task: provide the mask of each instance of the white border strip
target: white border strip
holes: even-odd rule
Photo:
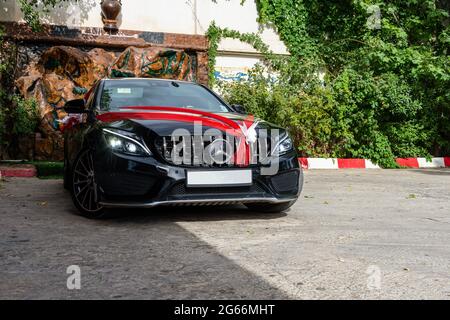
[[[370,160],[365,159],[365,168],[368,169],[380,169],[380,166],[375,164]]]
[[[425,158],[417,158],[418,162],[419,168],[443,168],[445,167],[444,158],[440,157],[436,158],[432,158],[431,161],[427,161],[427,159]]]
[[[308,168],[311,169],[338,169],[338,162],[336,158],[308,158]]]

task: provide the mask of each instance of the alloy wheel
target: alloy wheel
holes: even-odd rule
[[[98,202],[98,188],[96,182],[94,169],[93,160],[91,153],[87,150],[79,156],[75,164],[73,171],[73,189],[73,195],[78,204],[84,211],[93,213],[98,211],[102,209]]]

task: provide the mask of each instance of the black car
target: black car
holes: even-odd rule
[[[74,203],[83,216],[97,218],[104,216],[110,207],[136,207],[147,208],[159,206],[243,204],[252,210],[264,212],[279,212],[287,209],[297,200],[302,188],[303,176],[291,138],[284,129],[246,114],[242,106],[230,106],[207,87],[193,83],[181,81],[154,79],[129,78],[125,79],[105,79],[97,82],[84,99],[68,101],[64,108],[69,115],[64,132],[65,138],[64,187],[71,191]]]

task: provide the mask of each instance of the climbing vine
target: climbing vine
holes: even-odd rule
[[[281,56],[274,54],[264,42],[258,34],[254,33],[240,33],[239,31],[218,27],[213,20],[206,33],[209,43],[208,56],[209,58],[208,65],[210,85],[213,85],[215,80],[214,73],[219,43],[224,38],[230,38],[239,40],[250,45],[261,54],[264,61],[270,67],[275,69],[279,68],[281,64],[284,60]]]
[[[68,2],[70,1],[75,2],[79,0],[17,0],[19,7],[23,14],[25,22],[30,26],[33,31],[40,31],[42,27],[41,24],[41,20],[42,16],[50,12],[50,10],[54,8],[59,4],[63,2]]]

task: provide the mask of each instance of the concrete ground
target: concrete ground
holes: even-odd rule
[[[363,170],[307,171],[301,199],[285,214],[263,214],[246,211],[243,207],[167,208],[134,211],[122,210],[117,218],[100,221],[90,220],[77,216],[68,193],[62,189],[62,180],[49,180],[10,178],[0,183],[0,299],[79,299],[128,298],[147,299],[271,298],[318,299],[450,299],[450,170]],[[69,265],[79,265],[81,272],[81,290],[68,290],[66,269]]]

